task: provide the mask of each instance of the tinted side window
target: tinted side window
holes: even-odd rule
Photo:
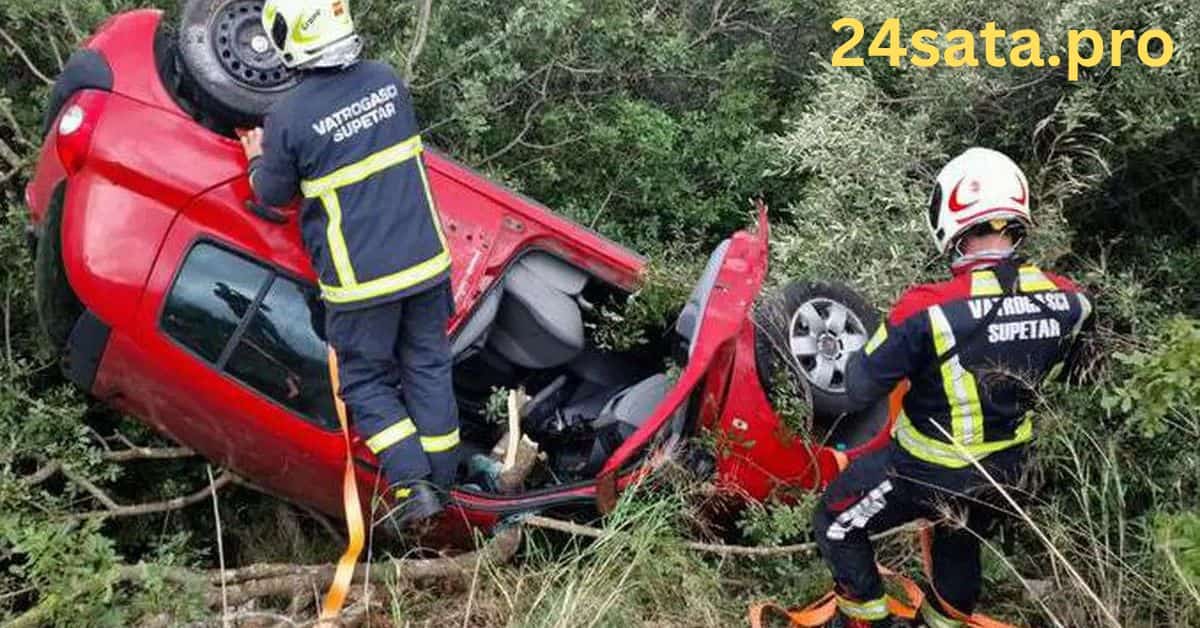
[[[240,380],[265,394],[289,409],[329,429],[338,429],[329,377],[326,345],[314,330],[322,323],[323,317],[320,303],[314,291],[282,277],[277,277],[250,322],[228,362],[227,370]]]
[[[167,300],[163,314],[162,327],[166,333],[210,362],[216,363],[244,316],[249,312],[265,283],[271,276],[270,271],[243,258],[211,245],[201,244],[194,247],[188,256]]]

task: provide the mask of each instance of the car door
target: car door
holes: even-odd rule
[[[752,330],[752,309],[767,273],[770,229],[765,205],[760,204],[757,229],[753,232],[743,231],[734,235],[724,249],[715,277],[695,315],[688,360],[672,390],[647,421],[611,455],[597,478],[596,496],[599,509],[606,513],[614,507],[619,491],[638,481],[665,463],[679,427],[680,412],[689,400],[699,399],[698,424],[709,425],[720,414],[732,369],[734,355],[738,350],[739,337],[748,329]]]
[[[134,412],[169,436],[277,494],[331,513],[341,510],[340,482],[344,453],[329,380],[326,345],[319,332],[323,327],[323,313],[313,282],[295,267],[308,268],[299,253],[297,236],[284,227],[257,220],[245,212],[234,213],[226,199],[209,197],[185,210],[169,231],[139,307],[137,345],[126,350],[121,388],[129,390]],[[291,258],[281,251],[297,251]]]

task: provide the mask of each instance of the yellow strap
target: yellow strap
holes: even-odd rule
[[[322,295],[329,302],[341,304],[360,301],[397,292],[425,282],[450,269],[451,261],[449,253],[443,249],[441,253],[426,261],[396,273],[363,283],[341,287],[321,285]]]
[[[411,436],[417,432],[416,426],[409,418],[405,418],[392,425],[373,436],[366,441],[366,445],[373,453],[378,454],[388,448]]]
[[[954,355],[950,359],[942,361],[940,369],[943,386],[950,412],[953,437],[963,444],[968,445],[983,442],[984,438],[983,412],[976,379],[961,363],[961,355]],[[939,358],[954,348],[956,344],[953,329],[940,306],[932,306],[929,311],[936,352]]]
[[[337,564],[335,576],[325,597],[320,615],[321,620],[336,619],[344,606],[352,581],[357,560],[364,546],[365,529],[356,478],[346,408],[340,396],[337,357],[331,347],[329,351],[329,367],[336,408],[344,439],[346,454],[346,461],[343,482],[343,498],[349,538],[347,548]]]
[[[301,190],[306,198],[319,198],[327,193],[362,181],[377,173],[405,162],[421,154],[423,150],[420,136],[416,136],[385,149],[318,179],[301,181]]]
[[[452,432],[444,435],[428,437],[424,436],[420,438],[423,450],[428,453],[439,453],[448,451],[459,445],[460,441],[460,433],[457,428]]]

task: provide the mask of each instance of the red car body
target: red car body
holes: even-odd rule
[[[64,136],[53,118],[27,197],[34,229],[44,232],[51,206],[61,202],[61,261],[71,290],[107,335],[99,348],[93,348],[89,393],[278,495],[340,517],[342,510],[341,479],[345,453],[340,432],[307,420],[205,362],[163,333],[163,306],[185,257],[197,242],[216,243],[299,283],[316,283],[294,219],[280,225],[260,219],[243,207],[251,198],[240,143],[199,125],[165,88],[154,63],[154,40],[162,16],[157,10],[125,12],[109,21],[85,44],[111,67],[112,89],[79,89],[58,109],[57,116],[77,105],[84,118],[78,129]],[[690,435],[706,429],[717,433],[716,474],[720,485],[759,499],[782,487],[816,488],[835,475],[844,456],[793,437],[771,407],[756,372],[754,327],[750,316],[767,272],[769,228],[764,210],[754,231],[735,233],[700,323],[693,351],[678,380],[650,419],[611,456],[596,479],[511,496],[456,489],[451,498],[462,520],[486,528],[508,515],[577,503],[610,505],[620,489],[656,469],[665,457],[656,454],[663,426],[678,408],[690,404]],[[635,292],[643,275],[643,258],[434,152],[426,156],[432,187],[451,244],[456,315],[449,331],[455,333],[515,258],[531,249],[551,253],[620,291]],[[366,494],[377,484],[373,455],[355,438],[360,486]],[[883,443],[886,431],[860,451]]]

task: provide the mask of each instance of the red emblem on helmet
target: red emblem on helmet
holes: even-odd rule
[[[1028,194],[1027,190],[1023,181],[1018,176],[1018,181],[1021,191],[1020,197],[1010,197],[1013,201],[1017,203],[1022,205],[1026,204],[1028,198]]]
[[[954,187],[948,200],[948,203],[950,211],[956,213],[966,209],[978,203],[978,200],[967,203],[961,203],[958,198],[958,191],[965,178],[959,181]],[[977,181],[972,181],[972,188],[977,194],[979,185]]]

